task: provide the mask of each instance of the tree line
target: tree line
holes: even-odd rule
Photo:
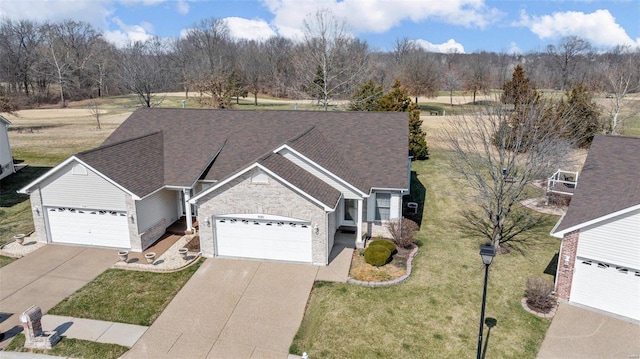
[[[206,18],[195,24],[183,37],[168,39],[155,38],[131,43],[121,48],[108,42],[100,31],[87,23],[71,20],[44,23],[27,20],[2,19],[0,25],[0,103],[7,107],[26,107],[44,103],[58,103],[63,106],[68,101],[122,94],[135,93],[143,106],[155,106],[163,99],[157,94],[170,91],[183,91],[187,97],[197,92],[203,105],[218,108],[231,107],[234,99],[250,96],[257,105],[259,92],[281,98],[310,99],[326,109],[333,101],[349,99],[358,88],[370,80],[389,90],[398,79],[412,98],[436,96],[439,91],[455,92],[466,91],[475,97],[492,89],[501,89],[517,65],[521,65],[538,88],[569,91],[578,84],[590,91],[605,93],[612,98],[612,122],[616,120],[624,95],[638,90],[640,78],[640,49],[619,46],[604,52],[592,47],[587,41],[578,37],[567,37],[543,50],[519,55],[483,51],[469,54],[428,52],[406,38],[396,39],[392,51],[375,51],[364,41],[350,35],[343,22],[326,10],[321,10],[305,18],[302,40],[294,41],[281,37],[273,37],[263,41],[233,39],[223,19]]]

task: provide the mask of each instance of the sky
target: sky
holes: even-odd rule
[[[88,22],[102,31],[107,40],[119,46],[156,36],[163,38],[178,38],[203,19],[211,18],[224,19],[235,38],[261,40],[278,35],[296,40],[301,39],[305,18],[321,9],[328,9],[339,19],[344,19],[349,33],[367,42],[373,50],[392,51],[396,40],[406,38],[430,51],[470,53],[480,51],[503,52],[513,54],[542,51],[550,44],[556,45],[563,37],[578,36],[590,42],[595,48],[605,51],[617,45],[640,46],[640,0],[500,0],[221,0],[0,0],[0,17],[14,20],[23,19],[57,22],[66,19]]]

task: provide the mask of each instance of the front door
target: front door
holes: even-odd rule
[[[357,219],[357,199],[343,199],[343,214],[341,220],[341,225],[346,225],[355,226]]]

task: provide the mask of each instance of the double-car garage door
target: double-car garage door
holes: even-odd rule
[[[52,242],[59,243],[97,246],[119,248],[130,248],[130,243],[128,225],[126,212],[118,211],[81,209],[76,208],[50,207],[46,209],[50,233]]]
[[[312,262],[311,231],[311,222],[290,218],[266,215],[215,216],[216,255],[224,256],[299,262]]]
[[[634,319],[640,321],[640,271],[632,270],[627,268],[578,257],[576,262],[570,297],[570,301]]]

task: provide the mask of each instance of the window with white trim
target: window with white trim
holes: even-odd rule
[[[375,220],[382,221],[386,221],[390,219],[391,195],[390,193],[376,193]]]

